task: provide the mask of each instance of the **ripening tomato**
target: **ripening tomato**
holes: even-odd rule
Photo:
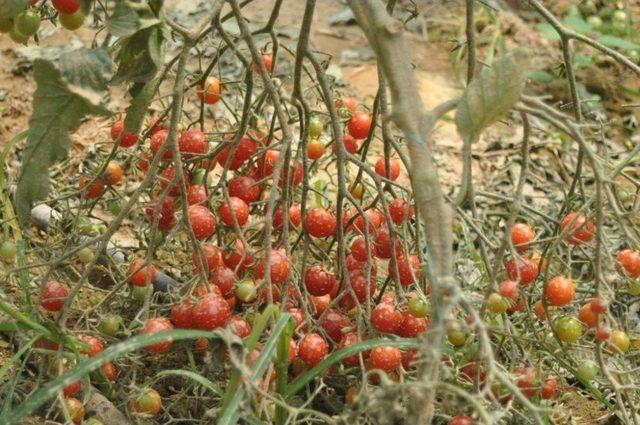
[[[382,346],[384,347],[376,347],[371,350],[369,357],[371,367],[375,369],[379,369],[387,372],[391,372],[397,369],[401,364],[402,356],[400,350],[396,347]]]
[[[316,160],[320,158],[325,152],[325,147],[321,140],[314,139],[309,141],[307,145],[307,157],[312,160]]]
[[[371,128],[372,120],[371,116],[367,112],[363,111],[356,111],[349,120],[347,125],[348,133],[356,139],[362,139],[366,138],[369,134]]]
[[[196,87],[196,91],[198,98],[206,104],[213,104],[217,103],[220,99],[220,95],[222,91],[222,88],[218,79],[212,76],[208,76],[204,81],[204,85],[198,84]]]
[[[475,421],[470,417],[465,415],[457,415],[453,417],[447,422],[447,425],[475,425]]]
[[[92,357],[100,353],[104,349],[104,345],[101,340],[93,336],[89,335],[83,335],[78,338],[88,345],[88,349],[84,352],[88,357]]]
[[[618,264],[625,270],[625,274],[634,279],[640,277],[640,252],[628,249],[620,251],[617,257]]]
[[[578,318],[584,325],[590,328],[597,326],[597,318],[596,313],[593,312],[589,303],[587,303],[581,307],[579,311]]]
[[[600,325],[597,329],[595,335],[595,339],[599,341],[605,341],[609,339],[611,335],[611,330],[608,326],[602,325]]]
[[[501,314],[507,311],[509,307],[509,301],[503,296],[498,293],[491,293],[487,300],[488,309],[492,312],[496,314]]]
[[[135,145],[139,139],[138,135],[135,134],[128,130],[124,129],[124,118],[114,122],[111,128],[110,133],[111,138],[114,142],[120,138],[120,147],[129,147]]]
[[[571,302],[575,293],[575,286],[572,280],[562,276],[557,276],[550,280],[547,284],[545,295],[550,304],[556,306],[563,306]]]
[[[69,292],[67,286],[56,281],[46,281],[42,288],[40,304],[42,308],[48,311],[55,312],[60,311],[63,307]]]
[[[596,314],[601,314],[605,313],[608,307],[608,302],[601,298],[595,298],[590,301],[589,305],[591,310]]]
[[[246,319],[239,315],[235,315],[230,317],[228,323],[231,328],[236,334],[241,339],[248,337],[251,333],[251,326]]]
[[[139,394],[138,394],[130,405],[133,410],[138,413],[145,414],[150,416],[154,416],[158,414],[162,408],[162,400],[160,394],[155,390],[151,388],[146,388]]]
[[[423,297],[416,295],[410,299],[407,305],[407,311],[414,316],[419,318],[426,317],[429,312],[429,305]]]
[[[581,323],[576,319],[570,316],[565,316],[558,319],[555,324],[555,331],[560,341],[567,343],[571,343],[576,341],[581,337],[583,332]]]
[[[508,298],[512,300],[517,300],[519,293],[519,288],[516,282],[509,280],[507,280],[500,283],[499,288],[499,292],[503,297]]]
[[[615,330],[611,332],[609,344],[609,348],[613,351],[619,353],[625,353],[629,351],[630,347],[630,339],[627,333],[621,330]]]
[[[528,398],[534,398],[538,393],[538,385],[536,381],[536,376],[537,374],[535,369],[531,367],[519,369],[519,377],[517,381],[517,385],[519,388],[522,394]]]
[[[380,157],[375,164],[375,170],[377,174],[390,180],[395,181],[399,177],[401,164],[399,160],[395,158],[389,158],[389,170],[387,173],[386,166],[386,160],[384,157]]]
[[[111,382],[114,382],[117,377],[117,369],[113,363],[109,361],[106,361],[101,367],[101,372],[105,379]]]
[[[516,223],[513,227],[511,233],[511,241],[514,247],[519,251],[525,251],[530,247],[530,243],[535,239],[535,232],[532,227],[527,224],[523,223]]]
[[[107,185],[111,186],[115,185],[121,181],[123,172],[122,173],[122,168],[118,162],[114,161],[110,161],[105,169],[104,174],[104,180]]]
[[[522,285],[528,285],[534,281],[537,277],[539,272],[537,263],[527,256],[523,255],[519,255],[507,262],[506,267],[506,271],[509,279],[519,282]]]
[[[589,242],[593,239],[596,230],[595,225],[592,221],[588,220],[584,214],[574,212],[570,212],[561,222],[561,229],[563,233],[566,233],[565,240],[571,244],[577,245]]]
[[[72,397],[64,398],[65,407],[70,417],[75,424],[81,424],[83,421],[85,415],[85,411],[83,405],[81,401],[77,399]]]
[[[153,318],[148,320],[143,333],[146,335],[150,335],[156,333],[169,331],[174,328],[172,324],[168,319],[160,317],[161,318]],[[169,338],[161,342],[153,344],[147,346],[148,351],[155,353],[162,353],[167,351],[170,347],[172,343],[172,339]]]
[[[541,300],[539,300],[535,303],[534,308],[534,312],[538,318],[543,322],[546,318],[544,307],[544,306]],[[556,307],[549,305],[547,305],[547,309],[549,313],[553,313],[555,311]]]

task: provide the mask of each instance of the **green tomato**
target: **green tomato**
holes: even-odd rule
[[[610,7],[604,7],[599,10],[598,14],[602,19],[607,20],[611,19],[614,12],[614,9]]]
[[[5,240],[0,246],[0,259],[7,263],[12,263],[15,261],[17,254],[17,246],[15,242],[10,240]]]
[[[4,1],[0,2],[2,4],[3,18],[11,19],[27,8],[28,4],[28,0],[11,0],[9,1]]]
[[[559,319],[558,320],[555,325],[555,331],[560,341],[567,343],[571,343],[576,341],[581,337],[583,332],[582,328],[582,324],[575,317],[566,316]]]
[[[319,117],[315,116],[314,116],[312,117],[311,117],[308,126],[309,124],[309,131],[308,129],[310,139],[315,139],[319,138],[323,131],[324,126],[322,122]]]
[[[85,18],[85,14],[80,10],[72,14],[60,14],[58,17],[60,24],[65,28],[72,31],[76,30],[82,26],[84,22]]]
[[[447,338],[450,344],[451,343],[453,346],[458,347],[462,346],[466,343],[467,337],[467,333],[459,329],[457,330],[451,330],[447,332]]]
[[[612,24],[613,32],[617,35],[625,35],[627,31],[627,26],[626,22],[618,21],[613,21]]]
[[[426,317],[429,312],[429,304],[422,297],[417,296],[410,299],[408,303],[408,309],[409,313],[418,318]]]
[[[122,210],[123,205],[122,204],[122,200],[119,198],[113,198],[107,202],[107,207],[110,212],[115,215],[119,215]]]
[[[123,320],[121,316],[116,314],[106,314],[102,319],[98,325],[98,330],[103,333],[112,336],[118,333]]]
[[[14,19],[14,25],[17,31],[25,36],[29,37],[34,35],[38,31],[40,24],[41,20],[39,14],[31,8],[17,15]]]
[[[628,283],[627,290],[630,296],[640,296],[640,280],[635,280]]]
[[[578,6],[581,12],[586,15],[590,15],[593,14],[597,12],[597,7],[594,1],[592,0],[588,0],[583,2]]]
[[[9,19],[10,20],[4,20],[0,19],[0,33],[8,33],[13,27],[13,21]]]
[[[257,295],[257,291],[255,285],[250,280],[245,280],[239,283],[238,283],[235,289],[235,295],[241,302],[246,303],[250,302],[256,299]]]
[[[588,382],[594,379],[598,374],[599,370],[599,366],[594,362],[590,360],[586,360],[581,362],[576,370],[576,377],[580,380],[584,382]]]
[[[76,253],[77,258],[83,263],[88,263],[92,261],[94,257],[93,249],[92,251],[89,247],[85,247],[81,249]]]
[[[576,5],[572,5],[570,6],[569,6],[566,12],[567,16],[581,16],[580,8]]]
[[[82,422],[82,425],[103,425],[103,422],[102,422],[96,418],[90,418]]]
[[[590,26],[591,28],[595,30],[600,30],[598,29],[602,28],[603,23],[602,18],[596,15],[592,15],[587,18],[587,22]]]
[[[618,199],[622,204],[623,204],[627,203],[630,199],[630,195],[628,191],[626,189],[622,188],[617,191]]]
[[[29,37],[24,35],[18,31],[14,25],[9,32],[9,35],[12,40],[17,43],[21,44],[25,44],[29,41]]]
[[[206,170],[201,168],[194,170],[192,179],[192,183],[195,185],[200,185],[204,183],[204,181],[206,174]]]
[[[637,50],[633,50],[629,52],[629,57],[636,63],[640,61],[640,51]]]
[[[627,20],[627,14],[622,10],[617,10],[613,13],[612,18],[612,20],[615,22],[622,22],[626,24]]]
[[[153,290],[153,285],[149,285],[145,286],[132,286],[132,295],[133,299],[139,302],[144,302],[146,298],[148,292]]]

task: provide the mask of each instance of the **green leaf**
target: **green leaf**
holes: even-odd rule
[[[108,18],[106,24],[107,30],[113,35],[117,37],[128,37],[140,30],[160,23],[160,21],[153,16],[151,9],[142,4],[138,5],[125,1],[119,1],[116,4],[112,13]]]
[[[64,374],[57,377],[32,394],[5,417],[2,423],[6,425],[16,424],[23,418],[39,408],[50,399],[56,396],[64,387],[98,369],[103,364],[125,354],[155,343],[163,342],[169,339],[176,340],[219,337],[219,333],[196,330],[172,330],[165,332],[160,332],[152,334],[136,336],[111,346],[95,356],[87,358],[79,362],[76,367]]]
[[[26,9],[28,4],[28,0],[0,0],[0,20],[7,20],[11,19],[21,12]]]
[[[163,46],[164,36],[159,24],[136,32],[130,37],[124,39],[117,58],[119,65],[117,72],[112,82],[118,84],[125,81],[145,83],[155,77],[158,70],[164,61],[164,51]]]
[[[553,41],[558,41],[562,38],[560,36],[554,27],[548,23],[544,22],[546,23],[539,23],[536,25],[536,29],[541,32],[549,39]]]
[[[581,16],[571,15],[564,19],[565,24],[579,33],[588,33],[591,31],[591,27]]]
[[[541,70],[531,70],[533,71],[529,72],[528,78],[532,79],[532,80],[544,83],[549,83],[553,81],[554,79],[553,75],[545,71]]]
[[[150,104],[159,86],[159,79],[155,77],[155,79],[148,81],[136,95],[129,106],[126,110],[126,115],[124,127],[135,133],[139,133],[147,111]]]
[[[619,48],[629,50],[633,50],[640,49],[640,44],[638,44],[628,40],[614,36],[608,35],[603,35],[599,37],[598,36],[597,41],[602,44],[609,47]]]
[[[486,68],[468,85],[459,102],[456,113],[456,123],[459,133],[464,137],[477,137],[482,131],[505,115],[515,104],[520,96],[527,78],[529,66],[529,55],[525,49],[518,48],[511,53],[500,57],[491,68]]]
[[[31,206],[34,201],[44,199],[49,193],[49,174],[42,171],[55,162],[66,157],[69,145],[69,133],[78,127],[83,117],[88,114],[107,114],[108,110],[104,108],[102,101],[107,91],[107,83],[112,73],[112,62],[107,52],[102,49],[82,49],[62,54],[57,60],[37,59],[34,63],[34,75],[37,85],[33,101],[33,111],[29,121],[29,133],[20,171],[15,199],[18,217],[22,224],[27,222]]]
[[[281,334],[286,328],[292,316],[287,313],[280,313],[280,316],[274,327],[269,333],[269,338],[265,343],[258,358],[254,363],[251,368],[253,372],[251,379],[255,381],[259,380],[273,359],[273,355]],[[241,413],[239,405],[245,395],[244,387],[240,386],[234,391],[226,404],[225,404],[221,414],[216,423],[219,425],[235,425],[239,419]],[[236,386],[230,382],[229,388],[233,390]]]
[[[166,376],[178,376],[186,378],[194,381],[198,384],[207,389],[217,396],[221,396],[223,393],[221,389],[215,384],[208,379],[192,371],[176,369],[171,370],[165,370],[160,372],[155,375],[155,378],[160,378]]]

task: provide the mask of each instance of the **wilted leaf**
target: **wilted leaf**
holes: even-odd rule
[[[28,0],[0,0],[0,20],[7,20],[11,19],[26,8],[28,3]]]
[[[150,8],[143,5],[134,5],[126,1],[118,1],[115,6],[112,13],[107,20],[106,24],[108,32],[117,37],[127,37],[142,29],[158,24],[160,21],[154,17]]]
[[[159,82],[157,78],[147,82],[135,96],[126,111],[125,123],[124,127],[137,134],[140,130],[146,113],[149,106],[157,90]]]
[[[112,73],[112,63],[107,51],[100,49],[83,49],[63,54],[56,60],[37,59],[34,63],[34,77],[37,83],[37,88],[34,94],[32,115],[29,121],[29,134],[23,158],[16,194],[16,203],[18,217],[22,223],[26,222],[33,201],[45,198],[49,192],[49,178],[47,169],[52,163],[66,157],[69,144],[69,133],[78,127],[82,117],[88,114],[103,114],[108,113],[101,102],[107,88],[107,83]]]
[[[480,134],[485,128],[494,123],[508,112],[518,100],[522,91],[528,75],[529,61],[528,52],[524,49],[516,49],[511,53],[503,56],[496,61],[491,68],[485,68],[467,87],[461,99],[456,112],[456,122],[458,130],[463,137],[474,137]]]
[[[164,37],[160,26],[156,25],[136,32],[130,37],[124,40],[118,55],[118,61],[119,65],[116,76],[112,79],[114,84],[118,84],[124,81],[137,82],[141,82],[145,83],[154,77],[163,62],[163,45]]]

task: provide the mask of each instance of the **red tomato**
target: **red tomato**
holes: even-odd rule
[[[270,276],[272,284],[283,284],[290,274],[290,262],[284,250],[280,249],[275,249],[271,251],[270,272]],[[266,258],[263,258],[262,260],[255,269],[255,275],[257,279],[263,279],[264,277],[266,265]]]
[[[573,282],[569,279],[563,276],[557,276],[550,280],[547,285],[545,296],[550,304],[556,306],[563,306],[571,302],[575,293],[575,287]]]
[[[401,364],[402,356],[399,348],[386,346],[387,347],[376,347],[372,349],[369,356],[371,367],[375,369],[380,369],[386,372],[391,372],[397,369]]]
[[[586,243],[592,240],[595,234],[595,225],[592,221],[588,220],[586,216],[580,213],[571,212],[561,221],[561,229],[564,234],[566,232],[565,240],[569,243],[576,245]]]
[[[230,307],[226,300],[221,296],[214,293],[209,293],[198,300],[192,310],[192,322],[195,327],[206,330],[212,330],[225,325],[229,319],[230,313]]]
[[[372,310],[370,322],[379,332],[392,333],[396,332],[402,323],[403,319],[403,315],[394,305],[387,303],[380,303]]]
[[[160,217],[158,219],[158,227],[162,228],[166,228],[170,224],[175,221],[175,207],[173,199],[167,196],[165,196],[162,202],[159,213]],[[157,206],[160,201],[159,197],[154,196],[150,201],[145,210],[146,215],[148,219],[151,223],[155,223],[155,218],[156,210]]]
[[[215,232],[216,226],[216,218],[210,210],[204,206],[200,205],[191,205],[188,209],[188,218],[190,225],[195,237],[200,240],[208,238]]]
[[[536,279],[538,275],[538,263],[527,256],[523,255],[519,255],[513,259],[509,260],[506,265],[506,271],[510,280],[518,281],[522,285],[528,285]]]
[[[322,141],[316,139],[314,140],[310,140],[307,145],[307,157],[312,160],[316,160],[320,158],[325,152],[325,147]]]
[[[391,250],[391,233],[387,227],[383,227],[378,229],[375,237],[375,248],[377,257],[383,259],[389,259],[392,257]],[[398,256],[402,255],[402,247],[401,243],[397,234],[396,233],[394,240],[394,244],[396,255]]]
[[[335,232],[337,221],[335,216],[329,211],[321,207],[315,207],[306,212],[304,223],[304,228],[311,236],[318,237],[325,237],[332,236]]]
[[[499,288],[499,293],[504,297],[508,298],[515,301],[518,297],[519,291],[518,285],[515,281],[507,280],[500,283]]]
[[[320,324],[327,334],[334,342],[339,342],[342,338],[345,330],[353,328],[354,324],[349,317],[334,309],[329,309],[321,320]]]
[[[389,205],[389,213],[393,222],[398,225],[413,218],[414,214],[414,210],[413,206],[408,206],[406,202],[401,198],[395,198]]]
[[[399,160],[395,158],[389,158],[389,171],[387,174],[385,159],[384,157],[380,157],[377,161],[375,165],[375,170],[378,175],[385,177],[393,181],[397,180],[399,176],[400,172],[401,164]]]
[[[88,357],[92,357],[100,353],[104,349],[104,345],[101,340],[93,336],[89,335],[83,335],[78,337],[89,346],[88,350],[84,352]]]
[[[550,377],[544,381],[541,390],[541,395],[543,399],[550,399],[554,397],[557,391],[557,381],[555,377]]]
[[[249,159],[257,153],[258,149],[258,143],[254,139],[247,135],[243,135],[237,143],[237,147],[233,155],[229,169],[234,170],[239,168]],[[223,167],[225,167],[228,158],[231,153],[233,146],[230,144],[220,152],[217,157],[217,162]]]
[[[353,115],[348,122],[347,126],[349,134],[356,139],[362,139],[366,138],[369,134],[371,126],[372,120],[371,116],[367,112],[361,111],[356,111]]]
[[[597,326],[597,315],[593,312],[589,303],[587,303],[581,307],[579,311],[578,318],[584,325],[591,328]]]
[[[120,136],[120,147],[129,147],[135,145],[139,139],[138,135],[133,134],[131,131],[124,129],[124,118],[114,122],[111,128],[110,133],[111,139],[115,142]],[[79,4],[79,0],[58,0],[61,2],[74,2]],[[53,1],[55,7],[56,1]],[[74,13],[73,11],[68,13]]]
[[[273,62],[271,54],[267,53],[262,53],[261,55],[262,61],[266,70],[269,74],[271,74],[273,70]],[[260,68],[258,64],[254,62],[252,64],[252,68],[256,74],[260,75]]]
[[[525,369],[519,370],[520,376],[517,382],[517,386],[519,387],[522,394],[528,398],[534,398],[538,393],[538,385],[536,382],[536,370],[530,367]]]
[[[95,179],[88,177],[82,177],[79,181],[79,188],[84,191],[83,196],[87,199],[96,199],[102,196],[105,191],[105,181],[99,178]]]
[[[192,319],[191,315],[192,309],[192,304],[190,300],[186,299],[179,304],[174,305],[172,308],[170,317],[172,322],[175,327],[180,328],[187,328],[187,329],[192,327]]]
[[[206,136],[203,132],[197,129],[191,129],[181,133],[178,140],[178,146],[180,151],[186,159],[190,158],[196,155],[201,155],[207,152],[208,147],[207,143]]]
[[[234,215],[239,227],[243,226],[247,223],[249,216],[249,207],[246,202],[239,198],[235,197],[230,197],[228,202],[223,202],[218,210],[218,214],[225,225],[229,227],[234,227]]]
[[[249,267],[253,264],[253,259],[251,255],[245,252],[245,250],[241,240],[236,239],[234,242],[234,245],[232,249],[227,249],[223,256],[223,261],[225,265],[233,270],[243,270]]]
[[[227,184],[229,196],[239,198],[248,204],[259,201],[262,189],[260,185],[256,183],[256,180],[251,177],[245,176],[237,176],[228,181],[228,186]]]
[[[416,337],[423,333],[428,329],[429,321],[427,317],[419,318],[414,316],[407,312],[404,312],[402,322],[396,333],[400,336],[409,338]]]
[[[48,311],[55,312],[59,311],[63,308],[66,298],[69,294],[67,286],[56,281],[47,281],[42,287],[40,304],[42,308]]]
[[[147,273],[149,276],[149,282],[153,283],[157,276],[157,270],[153,264],[145,265],[145,260],[141,258],[136,258],[131,262],[128,270],[129,280],[132,285],[141,287],[146,286],[147,282]]]
[[[470,417],[465,415],[457,415],[449,420],[446,425],[474,425],[475,421]]]
[[[420,275],[421,264],[418,256],[414,255],[404,256],[406,255],[397,255],[398,269],[398,273],[401,284],[406,287],[417,281],[419,279]],[[393,261],[389,261],[388,276],[393,279],[395,279],[395,272],[393,268]]]
[[[628,276],[634,279],[640,277],[640,252],[628,249],[620,251],[617,257],[618,262]]]
[[[605,313],[608,307],[608,302],[601,298],[594,298],[589,304],[590,308],[593,312],[597,314],[601,314]]]
[[[535,231],[528,224],[522,223],[516,223],[513,227],[511,233],[511,241],[515,248],[519,251],[525,251],[530,247],[530,243],[535,239]]]
[[[362,340],[356,332],[351,332],[344,335],[340,341],[338,348],[341,349],[347,347],[356,343]],[[346,366],[351,367],[357,367],[359,364],[359,354],[354,354],[356,355],[349,356],[343,359],[342,361]]]
[[[333,289],[334,283],[332,279],[330,279],[328,274],[320,264],[317,264],[307,269],[305,273],[304,281],[307,291],[313,296],[321,296],[329,294]]]
[[[314,366],[323,361],[328,352],[328,345],[324,339],[320,335],[313,333],[307,333],[298,345],[298,357],[310,366]]]
[[[374,252],[374,242],[371,240],[368,241],[369,248],[367,252],[367,242],[365,236],[359,236],[353,240],[351,247],[351,255],[358,261],[362,262],[366,262],[368,258],[373,258]]]
[[[348,134],[345,134],[342,141],[345,151],[350,154],[355,154],[358,150],[359,147],[358,142],[355,138]],[[332,144],[332,152],[337,155],[337,143]]]
[[[252,328],[246,319],[239,315],[235,315],[230,317],[228,322],[232,329],[240,338],[244,338],[248,337],[251,333]]]
[[[168,319],[164,318],[155,318],[148,320],[144,330],[144,334],[148,335],[160,332],[164,332],[169,331],[173,329],[173,325]],[[148,350],[153,353],[162,353],[167,351],[170,347],[172,343],[172,339],[170,338],[164,341],[146,346]]]

